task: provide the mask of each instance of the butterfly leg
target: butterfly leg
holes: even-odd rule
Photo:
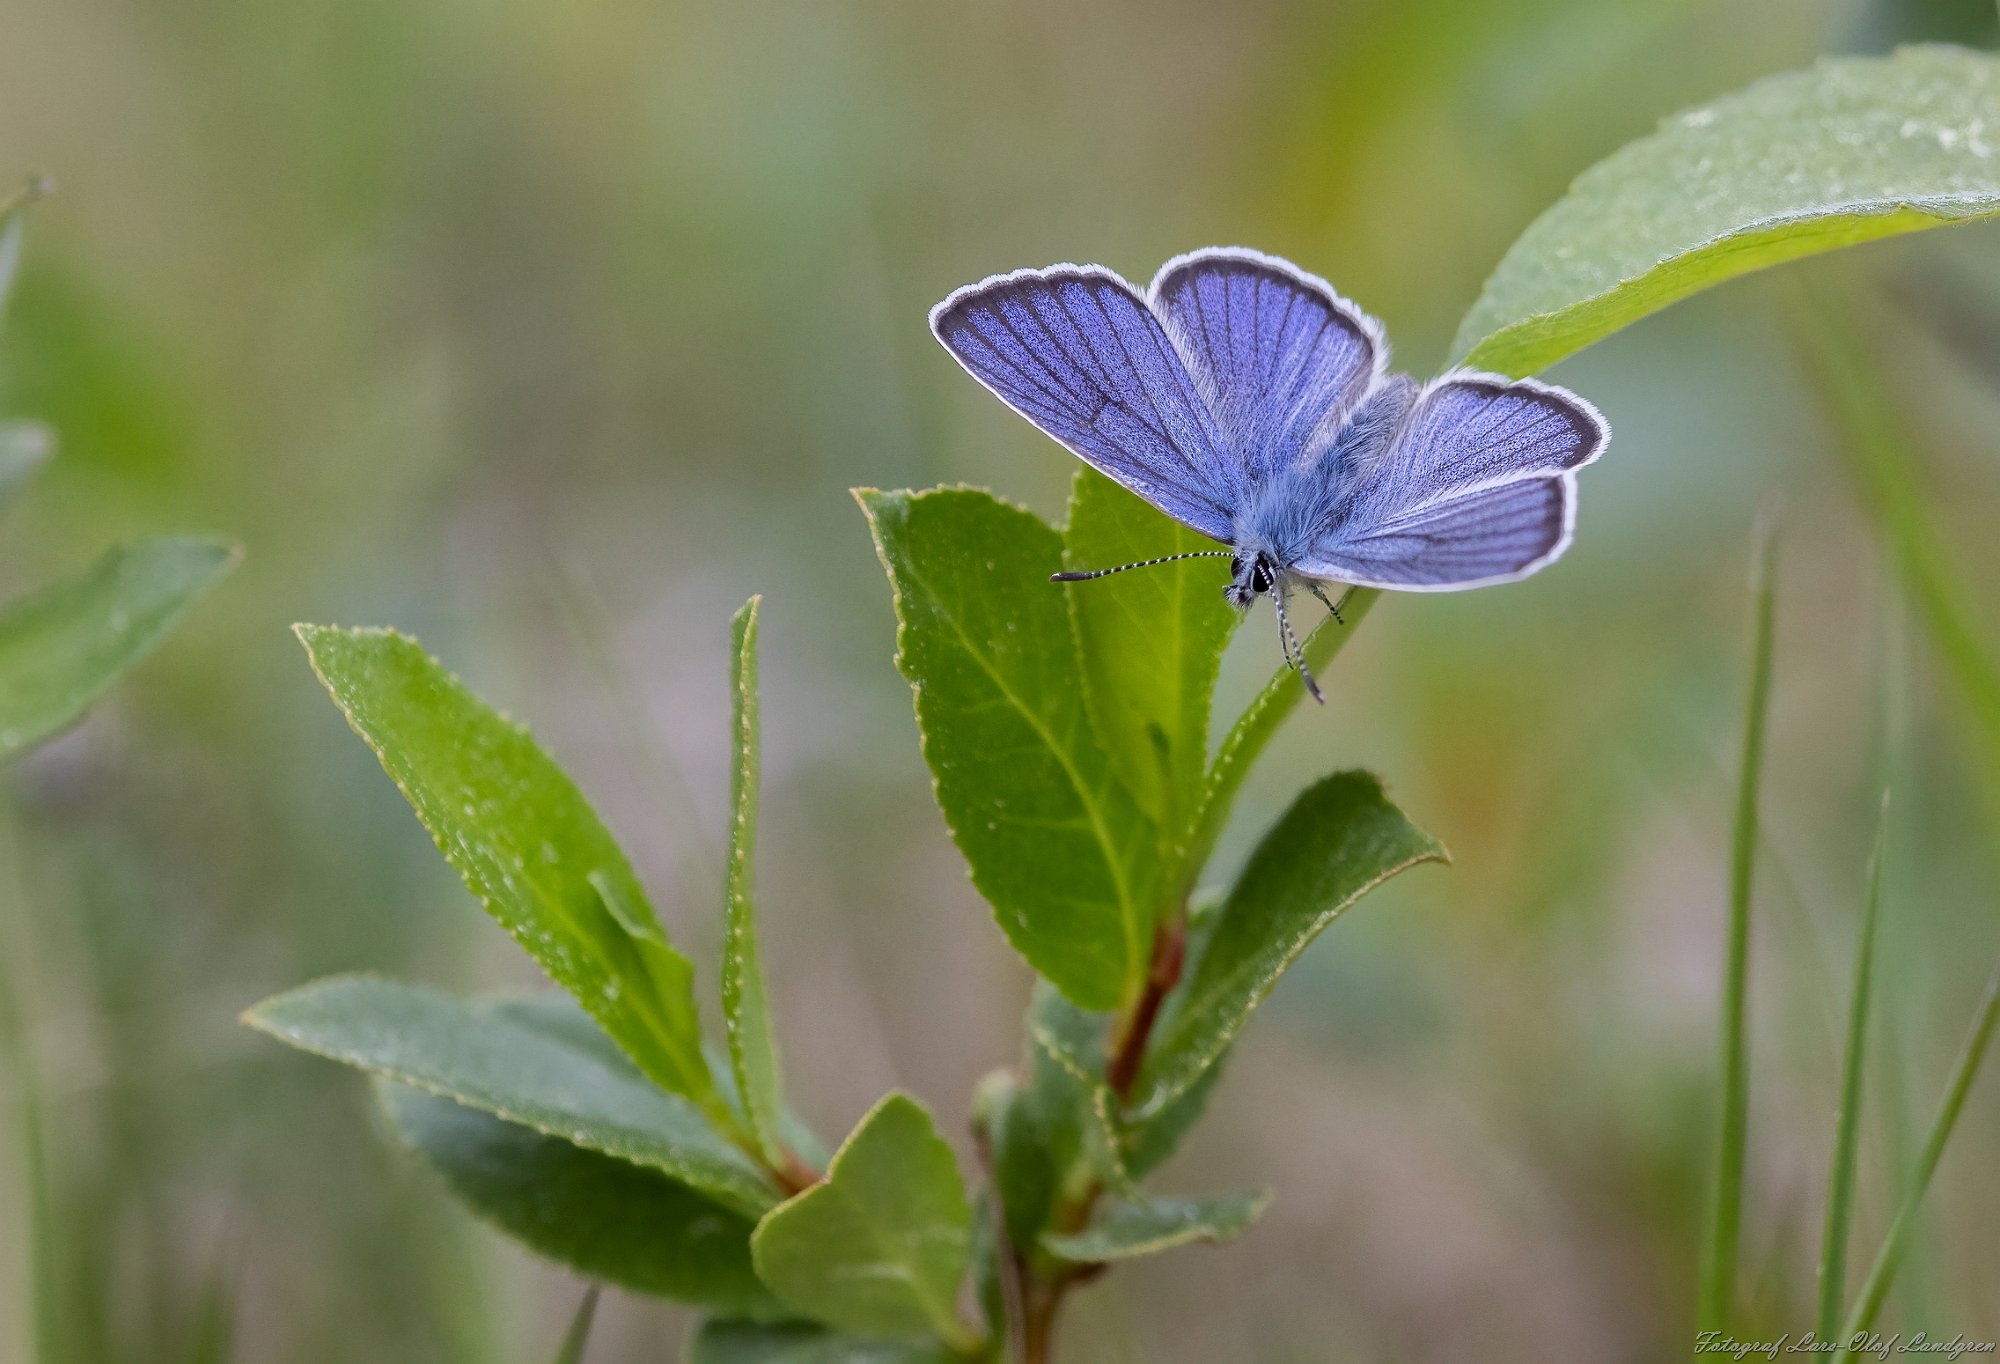
[[[1345,622],[1341,614],[1338,604],[1329,599],[1316,580],[1307,579],[1307,585],[1312,594],[1324,604],[1337,624],[1344,626]]]
[[[1316,702],[1324,704],[1324,698],[1312,675],[1290,626],[1282,590],[1272,593],[1281,636],[1281,643],[1285,649],[1287,662],[1298,672],[1309,693]]]

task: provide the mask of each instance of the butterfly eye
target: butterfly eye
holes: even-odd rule
[[[1250,583],[1253,591],[1257,593],[1266,593],[1272,589],[1274,582],[1270,569],[1264,562],[1260,561],[1253,567]]]

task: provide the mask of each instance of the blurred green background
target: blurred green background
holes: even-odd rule
[[[1099,260],[1143,281],[1167,255],[1216,241],[1288,255],[1386,320],[1405,367],[1428,373],[1500,252],[1576,172],[1675,109],[1815,58],[1930,37],[1993,46],[1988,0],[1385,0],[946,5],[920,0],[288,0],[9,0],[0,17],[0,178],[53,175],[0,340],[0,412],[50,421],[61,455],[0,528],[5,591],[79,567],[116,537],[176,528],[240,539],[245,564],[86,725],[8,774],[0,836],[0,970],[42,1098],[30,1145],[22,1076],[0,1073],[0,1361],[196,1361],[225,1311],[239,1360],[547,1360],[580,1289],[473,1222],[383,1140],[364,1084],[237,1027],[248,1002],[326,971],[369,969],[467,990],[532,984],[312,680],[289,622],[399,624],[539,731],[623,836],[673,932],[714,961],[726,784],[727,616],[765,592],[765,943],[795,1093],[824,1136],[837,1137],[893,1083],[929,1099],[956,1135],[975,1078],[1012,1057],[1027,978],[969,885],[929,796],[881,573],[846,488],[974,481],[1059,516],[1073,461],[967,379],[925,332],[924,310],[953,286],[1017,265]],[[1317,946],[1240,1049],[1210,1121],[1159,1183],[1192,1191],[1270,1182],[1278,1203],[1238,1246],[1143,1261],[1077,1300],[1071,1357],[1094,1361],[1655,1360],[1686,1354],[1706,1169],[1731,786],[1745,656],[1749,543],[1760,504],[1783,514],[1779,652],[1756,953],[1748,1316],[1781,1329],[1807,1321],[1846,983],[1876,788],[1893,779],[1896,811],[1858,1257],[1864,1259],[1999,942],[1995,801],[1960,704],[1907,611],[1798,340],[1845,327],[1898,416],[1948,563],[1988,645],[2000,647],[2000,230],[1974,227],[1841,254],[1694,299],[1560,367],[1618,431],[1585,479],[1576,548],[1534,581],[1493,592],[1387,601],[1253,782],[1227,863],[1310,776],[1366,763],[1457,857],[1372,899]],[[1895,1320],[1937,1334],[2000,1337],[2000,1091],[1987,1076],[1946,1159]],[[686,1321],[673,1309],[613,1296],[592,1359],[674,1360]],[[1279,661],[1261,614],[1231,647],[1222,695],[1232,707]]]

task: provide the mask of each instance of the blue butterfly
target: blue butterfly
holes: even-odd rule
[[[1424,383],[1387,371],[1388,345],[1381,325],[1318,278],[1276,257],[1241,248],[1207,248],[1167,261],[1144,294],[1106,267],[1065,264],[995,276],[951,293],[929,315],[934,335],[978,381],[1081,459],[1190,529],[1230,547],[1081,573],[1058,573],[1056,580],[1077,581],[1191,557],[1232,557],[1228,601],[1242,609],[1267,592],[1275,600],[1282,648],[1316,700],[1320,696],[1286,617],[1286,595],[1296,579],[1339,615],[1319,581],[1413,591],[1455,590],[1521,579],[1558,558],[1573,538],[1576,470],[1603,453],[1610,429],[1593,405],[1562,388],[1464,368]]]

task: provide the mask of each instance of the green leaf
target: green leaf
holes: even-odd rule
[[[898,664],[911,683],[937,799],[979,890],[993,906],[1004,933],[1035,969],[1083,1007],[1112,1010],[1136,992],[1146,969],[1154,922],[1157,832],[1095,738],[1063,591],[1047,581],[1063,561],[1060,536],[1031,513],[974,489],[941,489],[922,493],[857,491],[893,587],[898,618]]]
[[[652,1168],[611,1157],[417,1089],[383,1080],[377,1090],[397,1134],[436,1168],[454,1194],[478,1215],[532,1250],[588,1276],[640,1292],[732,1312],[772,1313],[777,1307],[754,1274],[748,1246],[754,1222]]]
[[[1327,777],[1305,791],[1259,844],[1219,912],[1210,939],[1179,1006],[1154,1043],[1137,1087],[1131,1115],[1140,1121],[1160,1113],[1189,1090],[1218,1059],[1291,962],[1338,915],[1381,881],[1419,862],[1446,859],[1442,845],[1410,824],[1386,798],[1376,777],[1358,770]]]
[[[1827,60],[1809,70],[1777,76],[1668,119],[1657,133],[1628,145],[1590,169],[1508,251],[1459,329],[1453,350],[1470,364],[1514,375],[1530,374],[1687,295],[1746,272],[1835,248],[2000,212],[2000,66],[1992,56],[1949,46],[1904,48],[1891,56]]]
[[[1094,1047],[1105,1023],[1104,1016],[1083,1013],[1045,982],[1036,982],[1027,1017],[1029,1036],[1021,1080],[997,1107],[990,1125],[993,1171],[1010,1240],[1018,1248],[1033,1249],[1060,1201],[1082,1173],[1095,1090],[1101,1083],[1103,1060],[1099,1048],[1093,1072],[1090,1061],[1076,1055],[1082,1047]]]
[[[765,1215],[752,1240],[755,1265],[764,1282],[792,1309],[836,1328],[864,1335],[913,1336],[933,1334],[961,1352],[976,1348],[979,1339],[958,1317],[955,1304],[969,1256],[972,1212],[955,1160],[922,1105],[898,1092],[887,1096],[866,1116],[834,1156],[824,1181]]]
[[[192,602],[231,568],[237,557],[233,547],[207,540],[162,538],[115,549],[82,575],[35,591],[0,609],[0,761],[5,761],[68,727],[130,667],[152,651]]]
[[[1043,1246],[1058,1258],[1079,1263],[1099,1263],[1139,1257],[1198,1242],[1220,1245],[1236,1238],[1254,1222],[1271,1200],[1267,1191],[1204,1199],[1163,1198],[1140,1203],[1102,1202],[1084,1229],[1073,1234],[1044,1236]]]
[[[731,822],[726,883],[726,936],[723,961],[722,992],[731,1065],[739,1097],[758,1148],[773,1167],[783,1167],[791,1158],[780,1133],[784,1107],[777,1054],[759,954],[755,919],[753,860],[757,822],[759,739],[757,663],[757,622],[761,598],[753,596],[732,620],[732,744]]]
[[[776,1305],[750,1266],[750,1234],[757,1223],[651,1168],[613,1158],[413,1088],[383,1080],[377,1088],[397,1135],[425,1157],[468,1208],[534,1252],[608,1284],[727,1312],[776,1312]]]
[[[352,1065],[620,1160],[656,1168],[744,1214],[757,1217],[777,1202],[776,1190],[762,1170],[716,1131],[687,1100],[654,1087],[632,1068],[607,1059],[599,1047],[577,1037],[573,1027],[546,1025],[537,1012],[511,1005],[472,1006],[428,989],[365,977],[327,979],[262,1002],[243,1021],[304,1050]]]
[[[1119,1146],[1122,1163],[1132,1179],[1142,1179],[1168,1159],[1206,1108],[1210,1096],[1224,1073],[1228,1051],[1227,1046],[1187,1088],[1157,1110],[1135,1118],[1128,1114],[1120,1119]]]
[[[691,1341],[687,1353],[687,1364],[952,1364],[963,1357],[933,1343],[872,1340],[837,1334],[810,1323],[763,1323],[729,1320],[705,1321]]]
[[[49,428],[37,422],[17,421],[0,424],[0,505],[4,503],[16,489],[34,475],[53,453],[55,437]]]
[[[1750,925],[1758,831],[1758,804],[1774,658],[1775,604],[1775,538],[1767,526],[1758,547],[1753,586],[1754,614],[1751,664],[1733,830],[1728,932],[1725,955],[1719,1065],[1722,1094],[1717,1113],[1715,1176],[1703,1255],[1697,1315],[1697,1331],[1721,1330],[1730,1316],[1735,1284],[1747,1137],[1749,1094],[1746,1024]]]
[[[317,673],[357,733],[368,743],[446,857],[490,913],[560,986],[572,993],[654,1082],[699,1104],[723,1130],[735,1131],[738,1119],[718,1095],[701,1048],[690,963],[668,943],[627,860],[576,786],[521,726],[487,706],[409,637],[387,630],[350,630],[302,625],[296,628]]]
[[[1122,780],[1172,842],[1178,843],[1198,799],[1208,755],[1207,725],[1221,654],[1238,617],[1222,596],[1230,575],[1224,560],[1193,558],[1067,586],[1081,662],[1088,713]],[[1078,572],[1174,555],[1218,550],[1216,543],[1178,524],[1095,470],[1077,469],[1063,543],[1064,567]],[[1187,849],[1173,845],[1161,850],[1177,864]]]

